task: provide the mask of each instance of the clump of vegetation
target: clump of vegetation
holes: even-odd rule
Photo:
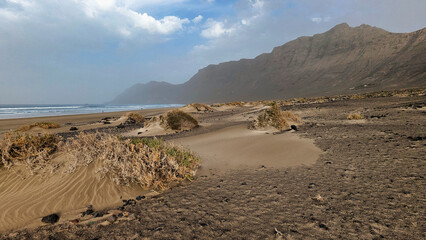
[[[359,99],[364,99],[365,97],[365,96],[358,94],[353,94],[355,95],[351,95],[350,98],[350,99],[354,100]]]
[[[0,167],[3,166],[9,168],[15,165],[27,165],[31,172],[33,172],[43,167],[50,159],[53,153],[57,151],[59,147],[61,139],[57,136],[52,134],[32,135],[24,135],[17,133],[9,133],[5,135],[4,139],[0,141]]]
[[[239,101],[236,101],[232,102],[226,103],[226,105],[240,107],[244,106],[244,102]]]
[[[357,120],[364,119],[364,118],[361,114],[357,113],[351,113],[353,114],[349,114],[347,117],[348,120]]]
[[[197,103],[191,103],[193,104],[189,104],[184,107],[188,107],[187,106],[195,108],[197,111],[208,112],[213,112],[214,110],[213,108],[205,104]]]
[[[131,113],[127,116],[128,118],[126,122],[128,123],[135,124],[144,123],[145,121],[145,117],[138,113]]]
[[[192,116],[191,115],[180,110],[175,110],[167,113],[166,116],[161,118],[162,124],[166,126],[166,128],[169,128],[173,130],[178,130],[191,129],[197,126],[198,126],[198,121]]]
[[[59,124],[51,122],[36,122],[31,124],[25,125],[19,128],[18,131],[24,132],[22,131],[28,131],[35,127],[39,127],[44,129],[48,129],[59,128],[60,126]]]
[[[164,189],[177,182],[185,180],[192,180],[200,162],[199,158],[189,151],[183,148],[164,143],[161,139],[153,138],[143,138],[123,139],[113,135],[101,133],[89,134],[82,133],[77,137],[72,139],[66,143],[65,147],[73,163],[70,170],[72,171],[79,166],[87,165],[94,161],[102,161],[102,167],[97,170],[97,172],[104,174],[112,179],[115,183],[123,185],[137,184],[147,188]]]
[[[251,128],[258,129],[266,128],[269,127],[273,127],[279,130],[283,130],[288,129],[290,128],[291,124],[296,124],[301,122],[301,121],[300,117],[288,111],[282,111],[277,103],[273,103],[271,107],[258,116],[258,118],[252,123]]]

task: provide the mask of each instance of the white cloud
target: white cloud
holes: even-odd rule
[[[34,5],[33,2],[25,0],[5,0],[8,2],[13,4],[17,4],[24,8],[28,8],[33,6]]]
[[[250,0],[250,4],[251,3],[253,8],[258,9],[262,9],[265,3],[263,0]]]
[[[203,31],[202,29],[201,36],[202,36],[206,38],[217,38],[222,36],[223,35],[231,34],[231,33],[235,31],[235,29],[234,27],[230,27],[226,28],[223,22],[220,22],[209,19],[205,29]]]
[[[311,21],[316,23],[318,24],[322,22],[328,22],[332,19],[328,16],[326,17],[315,17],[311,18]]]
[[[10,11],[6,9],[1,9],[0,7],[0,18],[2,18],[6,20],[13,21],[18,20],[20,17],[20,15],[12,11]]]
[[[184,24],[191,22],[186,18],[182,19],[175,16],[166,16],[161,19],[156,19],[146,13],[141,13],[129,8],[129,6],[135,5],[134,1],[124,0],[125,2],[113,0],[77,0],[84,9],[84,11],[88,17],[96,19],[111,18],[117,18],[112,21],[102,22],[109,27],[116,28],[118,32],[125,36],[129,36],[134,31],[141,29],[146,31],[151,34],[170,34],[182,29]],[[143,1],[138,4],[154,4],[154,1]],[[125,22],[129,26],[122,26]],[[124,27],[125,31],[122,31]]]
[[[322,22],[322,18],[318,17],[313,17],[315,18],[311,18],[311,22],[312,21],[316,23],[321,23]]]
[[[128,9],[119,8],[118,11],[131,20],[134,28],[138,28],[146,30],[150,33],[169,34],[177,31],[182,29],[183,24],[191,22],[187,18],[181,19],[175,16],[167,16],[163,18],[158,20],[151,16],[146,13],[142,14]]]
[[[192,22],[197,23],[201,22],[203,18],[203,16],[199,15],[193,19]]]

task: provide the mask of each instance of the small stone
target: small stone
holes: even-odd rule
[[[138,196],[137,198],[136,196],[136,200],[140,201],[141,200],[147,198],[144,196]]]
[[[99,212],[95,212],[94,214],[93,212],[93,216],[96,218],[104,216],[103,215],[103,214]]]
[[[114,215],[111,215],[111,216],[107,218],[107,221],[111,223],[116,221],[117,219],[118,218]]]
[[[56,214],[53,214],[43,217],[41,221],[44,223],[48,223],[53,224],[57,222],[58,222],[58,221],[60,217]]]
[[[111,224],[109,221],[105,221],[99,224],[102,226],[107,226]]]
[[[75,224],[79,223],[79,220],[78,219],[74,219],[70,221],[71,223]]]
[[[320,222],[318,226],[323,229],[328,230],[330,229],[325,225],[326,224],[321,223]]]
[[[89,215],[94,213],[93,208],[93,207],[94,206],[90,205],[86,207],[86,211],[82,212],[82,216],[84,216]]]

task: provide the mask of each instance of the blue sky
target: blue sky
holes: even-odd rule
[[[228,0],[46,0],[0,0],[0,104],[23,103],[102,103],[108,101],[133,84],[154,81],[165,81],[173,83],[184,83],[200,69],[208,65],[243,58],[252,58],[297,37],[324,32],[338,23],[346,22],[352,26],[367,24],[377,26],[393,32],[409,32],[426,27],[426,1],[421,0]]]

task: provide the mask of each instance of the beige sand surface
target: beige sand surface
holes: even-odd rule
[[[262,166],[278,168],[295,166],[305,164],[312,164],[317,160],[322,151],[314,145],[312,140],[308,139],[303,139],[291,132],[284,133],[275,135],[271,134],[266,134],[266,131],[256,131],[247,129],[247,125],[239,125],[208,133],[174,140],[172,141],[176,144],[181,144],[188,147],[202,158],[202,165],[199,174],[208,174],[211,170],[215,171],[220,170],[248,168],[258,168]]]
[[[69,130],[73,126],[77,127],[81,130],[93,129],[106,126],[110,126],[117,125],[123,121],[120,118],[127,115],[128,113],[133,112],[139,113],[145,116],[149,116],[161,114],[174,108],[164,108],[162,109],[151,109],[132,111],[113,112],[107,113],[84,114],[76,115],[57,116],[45,117],[28,118],[12,119],[0,119],[0,137],[5,133],[15,130],[22,126],[36,122],[52,122],[57,123],[61,125],[61,127],[56,129],[44,130],[42,131],[57,132],[65,132]],[[105,125],[101,123],[101,119],[106,117],[116,118],[120,120],[110,122],[112,125]]]
[[[163,135],[174,133],[175,131],[169,129],[167,130],[162,127],[159,120],[155,121],[151,121],[145,124],[144,128],[139,128],[122,134],[120,135],[127,137],[149,137]]]
[[[114,183],[108,178],[100,178],[100,174],[95,174],[96,169],[101,165],[95,162],[86,167],[82,167],[72,174],[62,173],[60,169],[54,174],[48,173],[33,175],[32,176],[24,173],[18,174],[17,170],[23,170],[19,167],[14,167],[10,170],[2,169],[0,171],[0,232],[25,227],[34,227],[42,225],[41,218],[52,213],[56,213],[60,215],[60,222],[65,222],[75,218],[89,205],[93,205],[94,210],[100,210],[106,208],[115,207],[122,204],[120,197],[124,199],[133,198],[148,191],[136,186],[130,187],[120,186]]]

